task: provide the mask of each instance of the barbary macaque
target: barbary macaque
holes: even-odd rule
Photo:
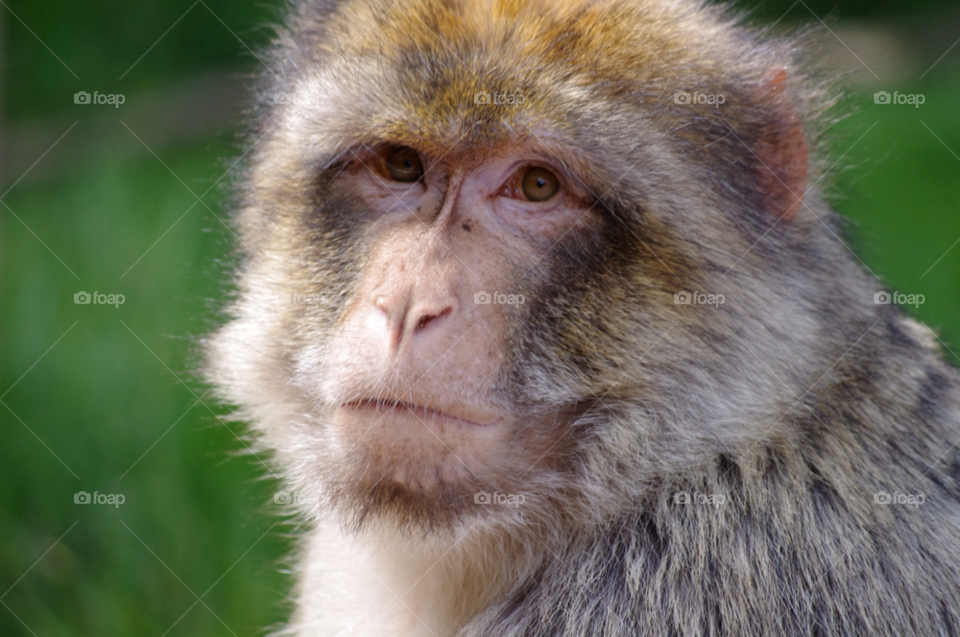
[[[942,358],[935,335],[891,304],[874,302],[883,289],[848,250],[822,188],[830,167],[822,136],[837,94],[805,51],[805,36],[763,37],[720,7],[687,0],[310,0],[294,3],[265,62],[260,106],[237,189],[238,273],[228,322],[207,340],[207,376],[276,463],[304,527],[295,609],[284,634],[300,636],[445,637],[960,635],[960,377]]]

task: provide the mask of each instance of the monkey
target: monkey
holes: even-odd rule
[[[302,530],[294,562],[296,601],[283,636],[518,637],[793,635],[960,635],[960,377],[944,358],[936,333],[883,299],[883,286],[846,247],[843,222],[828,200],[829,128],[839,101],[835,78],[812,61],[816,40],[804,32],[767,38],[728,8],[692,0],[304,0],[292,3],[268,50],[235,197],[236,268],[222,326],[204,339],[204,375],[283,477]]]

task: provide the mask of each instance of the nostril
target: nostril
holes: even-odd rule
[[[426,314],[421,317],[417,323],[416,327],[416,331],[420,331],[426,328],[430,324],[450,314],[451,308],[448,307],[438,314]]]

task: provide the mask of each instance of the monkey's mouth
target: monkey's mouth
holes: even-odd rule
[[[362,399],[341,404],[340,409],[371,410],[382,413],[395,413],[410,414],[422,421],[438,419],[456,421],[468,425],[478,427],[488,427],[497,423],[501,418],[485,414],[474,413],[468,409],[452,411],[446,411],[427,406],[390,399]]]

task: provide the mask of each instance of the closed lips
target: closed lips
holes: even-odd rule
[[[451,419],[460,421],[470,425],[479,426],[488,426],[494,424],[500,418],[484,418],[482,423],[467,417],[468,414],[453,413],[434,408],[413,403],[408,403],[403,401],[387,399],[363,399],[343,404],[341,408],[385,410],[408,411],[421,419],[426,417]]]

